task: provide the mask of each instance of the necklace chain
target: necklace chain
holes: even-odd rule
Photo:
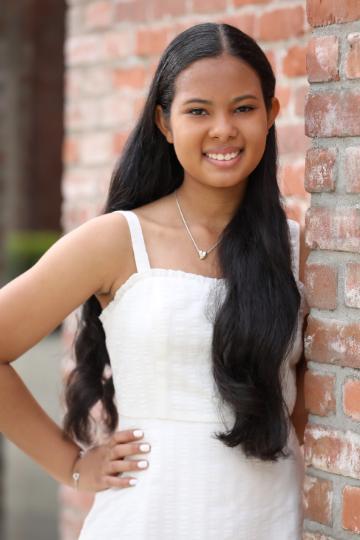
[[[198,246],[188,226],[180,206],[178,199],[176,189],[175,192],[175,196],[176,202],[182,221],[189,236],[192,241],[200,259],[205,259],[209,253],[211,253],[219,244],[221,240],[221,238],[211,247],[207,250],[201,250]]]

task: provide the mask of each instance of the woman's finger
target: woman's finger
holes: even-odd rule
[[[133,441],[135,441],[141,439],[144,435],[143,431],[139,429],[133,429],[135,430],[130,430],[118,431],[113,434],[108,444],[109,444],[110,449],[118,444],[127,443]]]
[[[136,478],[117,476],[105,476],[104,479],[105,489],[112,488],[124,488],[133,487],[137,484],[137,480]]]
[[[111,461],[106,469],[105,474],[107,476],[118,474],[124,472],[139,470],[143,470],[148,468],[149,464],[147,460],[127,460],[123,459],[121,460]]]
[[[149,452],[151,448],[149,443],[143,442],[139,443],[128,443],[118,444],[110,449],[109,458],[110,460],[114,460],[121,459],[127,456]]]

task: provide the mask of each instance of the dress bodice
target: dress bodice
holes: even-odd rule
[[[227,410],[221,409],[212,373],[211,346],[215,309],[224,297],[226,289],[225,280],[169,269],[151,268],[149,262],[139,219],[133,211],[121,211],[128,221],[137,270],[117,291],[113,299],[99,316],[105,332],[107,349],[110,357],[117,407],[120,415],[142,418],[155,418],[207,422],[220,422]],[[300,357],[302,349],[301,319],[294,344],[283,365],[283,388],[285,401],[291,413],[296,399],[295,366]],[[298,238],[299,230],[296,222],[288,220],[292,244],[293,270],[302,298],[299,319],[304,316],[304,304],[303,285],[298,280],[299,243]]]

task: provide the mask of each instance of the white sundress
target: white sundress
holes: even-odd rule
[[[137,271],[117,291],[114,298],[99,316],[105,332],[107,348],[111,362],[119,420],[118,429],[141,428],[144,432],[143,440],[152,444],[150,453],[130,457],[149,460],[149,469],[123,474],[139,478],[136,486],[122,489],[113,488],[96,493],[93,505],[84,523],[79,540],[301,540],[303,514],[302,491],[304,470],[302,454],[292,425],[287,448],[292,450],[292,456],[275,463],[245,457],[240,448],[229,448],[214,438],[213,433],[224,429],[224,422],[231,417],[220,407],[211,370],[212,302],[225,292],[225,280],[170,269],[150,268],[139,218],[133,211],[119,211],[126,217],[130,230]],[[293,271],[302,296],[297,338],[284,364],[283,390],[286,403],[291,413],[296,399],[295,366],[302,353],[302,321],[304,314],[303,284],[298,280],[299,244],[299,225],[288,219],[292,242]]]

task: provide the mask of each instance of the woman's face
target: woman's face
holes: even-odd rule
[[[276,117],[279,107],[278,102],[274,97],[270,111],[265,106],[260,81],[254,70],[244,62],[232,56],[225,54],[219,57],[203,59],[195,62],[179,74],[176,80],[174,97],[169,118],[165,117],[159,105],[156,112],[156,123],[169,142],[173,144],[176,155],[184,170],[184,182],[193,181],[217,188],[234,187],[245,182],[250,174],[256,167],[261,159],[265,149],[267,134]]]

